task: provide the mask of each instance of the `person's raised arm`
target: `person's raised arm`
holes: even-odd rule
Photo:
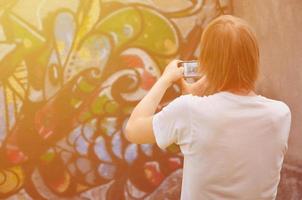
[[[142,144],[143,143],[154,143],[155,139],[152,126],[152,120],[155,113],[157,107],[164,94],[169,87],[176,81],[183,77],[183,68],[178,68],[177,65],[179,61],[174,59],[166,68],[163,74],[158,80],[147,94],[138,104],[134,109],[127,123],[125,130],[126,137],[130,142]]]

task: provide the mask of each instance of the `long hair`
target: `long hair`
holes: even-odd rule
[[[201,72],[206,76],[207,84],[205,93],[208,95],[221,91],[225,91],[242,90],[246,91],[253,90],[259,73],[259,49],[255,35],[252,29],[246,22],[239,18],[229,15],[223,15],[211,21],[204,31],[201,40],[201,55],[200,53]]]

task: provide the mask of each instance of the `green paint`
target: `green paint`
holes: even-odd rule
[[[171,23],[158,13],[151,9],[143,7],[139,7],[142,14],[143,20],[143,31],[136,40],[133,45],[141,47],[155,54],[159,54],[165,56],[171,56],[177,52],[178,46],[178,39],[173,27]]]
[[[82,79],[79,84],[78,86],[80,90],[86,93],[91,93],[96,87],[97,86],[93,85],[86,81],[87,80]]]
[[[55,157],[55,153],[53,152],[48,152],[44,154],[40,157],[41,160],[47,163],[51,162]]]
[[[104,18],[99,24],[97,28],[97,30],[103,33],[106,33],[110,35],[115,43],[116,48],[118,48],[118,49],[123,46],[131,40],[138,36],[138,35],[141,31],[142,27],[142,20],[140,14],[140,13],[137,9],[131,8],[124,8]]]
[[[110,101],[112,102],[108,102],[106,105],[106,111],[108,114],[112,114],[116,113],[116,112],[118,109],[118,104],[116,102]]]
[[[104,113],[104,107],[105,103],[109,100],[107,96],[103,95],[104,96],[101,96],[97,98],[96,99],[92,104],[91,106],[91,110],[93,114],[100,115],[102,113]]]
[[[78,108],[82,102],[81,100],[73,97],[70,102],[70,105],[75,108]]]

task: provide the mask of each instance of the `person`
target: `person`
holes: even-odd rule
[[[183,79],[183,68],[177,66],[178,60],[173,61],[167,65],[162,75],[153,87],[134,109],[125,128],[126,139],[134,143],[156,143],[162,150],[174,143],[179,145],[184,157],[183,176],[181,194],[181,200],[208,200],[237,199],[262,200],[275,199],[277,194],[277,188],[280,178],[280,172],[286,151],[291,121],[291,114],[287,105],[280,101],[270,99],[255,93],[255,84],[259,71],[259,50],[255,35],[250,26],[242,19],[229,15],[223,15],[213,20],[204,30],[201,40],[201,52],[199,58],[201,65],[200,70],[204,77],[192,84],[187,84]],[[184,94],[172,101],[159,112],[155,114],[156,109],[167,88],[177,81],[182,81]]]

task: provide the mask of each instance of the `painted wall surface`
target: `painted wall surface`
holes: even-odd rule
[[[302,98],[302,30],[302,0],[243,0],[234,0],[233,3],[234,14],[243,18],[249,22],[254,28],[257,34],[260,46],[261,62],[261,76],[258,85],[258,91],[265,96],[275,99],[281,100],[288,104],[291,110],[292,116],[292,125],[289,140],[289,146],[282,172],[281,182],[279,186],[278,199],[283,200],[298,200],[302,199],[302,106],[301,102]]]
[[[198,45],[204,25],[215,16],[230,11],[230,2],[226,0],[172,0],[166,1],[153,0],[0,0],[0,183],[0,198],[21,199],[155,199],[164,194],[175,196],[168,199],[175,199],[179,193],[174,194],[172,183],[180,185],[173,176],[181,174],[182,158],[174,146],[163,152],[154,145],[136,145],[127,142],[123,135],[123,127],[134,105],[143,97],[160,75],[167,63],[174,58],[194,59],[198,53]],[[179,87],[173,86],[165,97],[163,103],[179,95]]]

